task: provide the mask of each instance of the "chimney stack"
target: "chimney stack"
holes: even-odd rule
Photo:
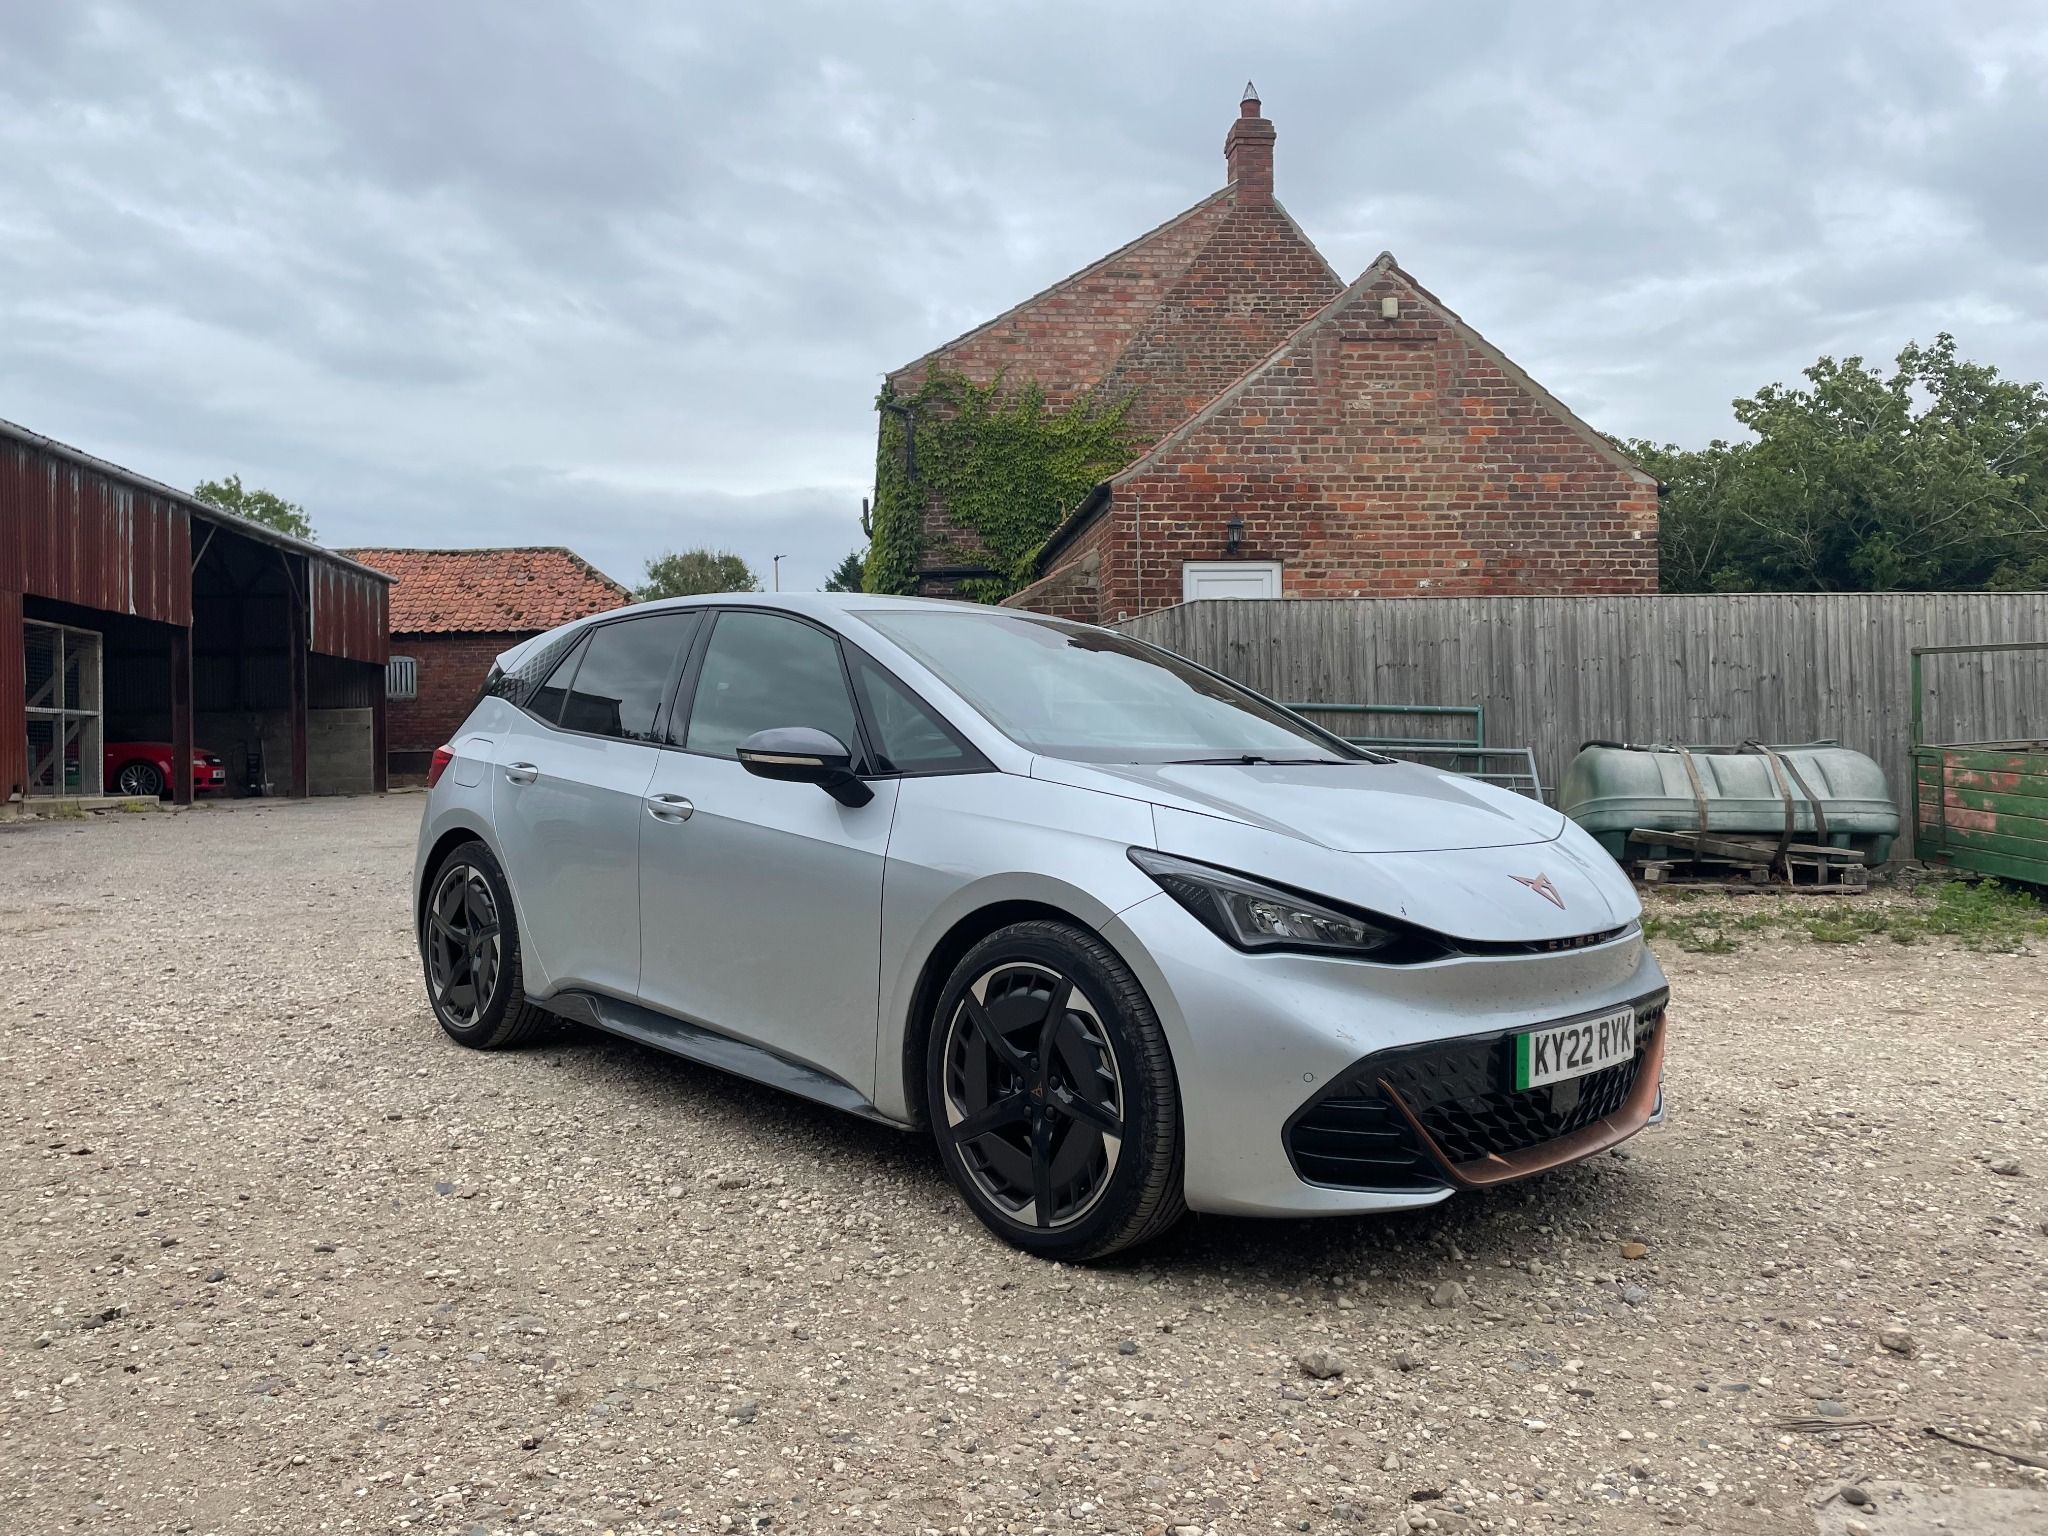
[[[1261,103],[1254,85],[1248,82],[1240,103],[1240,117],[1233,122],[1226,138],[1225,151],[1229,179],[1236,189],[1236,200],[1240,205],[1271,203],[1273,194],[1273,149],[1276,133],[1274,126],[1260,115]]]

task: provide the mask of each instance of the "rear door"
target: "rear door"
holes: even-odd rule
[[[645,796],[662,752],[658,744],[678,664],[702,618],[695,610],[670,610],[595,624],[555,665],[493,745],[493,821],[515,899],[531,986],[588,988],[630,999],[636,994],[640,961],[638,865]]]
[[[838,638],[831,631],[784,613],[750,607],[720,611],[677,703],[678,721],[650,786],[640,865],[641,998],[648,1006],[753,1042],[829,1074],[871,1098],[873,1089],[883,866],[898,786],[893,778],[870,779],[875,798],[860,808],[843,805],[814,785],[757,779],[736,761],[736,744],[758,730],[799,725],[824,730],[852,748],[857,762],[869,767]]]

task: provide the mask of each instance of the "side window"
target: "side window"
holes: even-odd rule
[[[572,638],[568,648],[552,666],[542,669],[539,657],[531,668],[522,667],[513,677],[514,689],[505,695],[528,713],[550,724],[559,721],[565,692],[586,648],[587,631]]]
[[[850,657],[856,684],[874,733],[883,772],[915,773],[956,770],[975,763],[975,754],[930,707],[867,657],[855,654]]]
[[[700,616],[683,610],[595,626],[564,697],[560,723],[565,730],[639,741],[653,740],[657,718],[673,678],[678,654],[693,632]]]
[[[550,703],[537,707],[535,695],[544,684],[554,682],[559,690],[573,670],[573,663],[564,667],[564,660],[578,650],[587,630],[578,629],[555,637],[527,654],[510,671],[493,664],[481,689],[481,697],[501,698],[519,709],[543,715],[551,721],[559,711],[559,691]]]
[[[858,753],[859,747],[853,707],[846,685],[837,642],[830,634],[789,617],[767,612],[727,611],[718,617],[699,670],[684,745],[691,751],[731,757],[739,743],[758,730],[804,725],[827,732]]]

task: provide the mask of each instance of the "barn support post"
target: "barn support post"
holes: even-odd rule
[[[23,607],[21,593],[0,588],[0,807],[24,795],[27,777],[27,749]]]
[[[286,664],[288,691],[288,733],[291,757],[288,796],[302,799],[309,796],[308,731],[309,688],[308,659],[310,644],[310,594],[306,583],[300,580],[290,558],[280,550],[278,559],[286,577],[288,614]]]
[[[375,681],[372,706],[372,788],[374,793],[382,794],[388,791],[388,733],[386,687],[384,675],[380,672]]]
[[[191,626],[172,627],[170,645],[170,698],[172,774],[172,798],[175,805],[191,805],[194,797],[193,773],[194,739]]]

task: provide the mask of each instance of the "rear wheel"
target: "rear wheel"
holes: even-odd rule
[[[949,1174],[979,1219],[1008,1241],[1040,1256],[1065,1259],[1094,1259],[1146,1240],[1169,1228],[1184,1212],[1178,1087],[1161,1027],[1135,976],[1097,935],[1069,924],[1036,920],[1003,929],[975,946],[955,969],[940,999],[932,1035],[927,1084],[933,1130]]]
[[[159,798],[164,790],[164,775],[154,763],[144,760],[135,760],[123,765],[116,774],[115,785],[119,794],[141,798]]]
[[[519,943],[509,890],[497,859],[482,841],[470,841],[453,849],[431,878],[421,920],[420,944],[430,1004],[440,1025],[456,1041],[477,1049],[501,1049],[526,1041],[550,1019],[549,1013],[525,1000]]]

